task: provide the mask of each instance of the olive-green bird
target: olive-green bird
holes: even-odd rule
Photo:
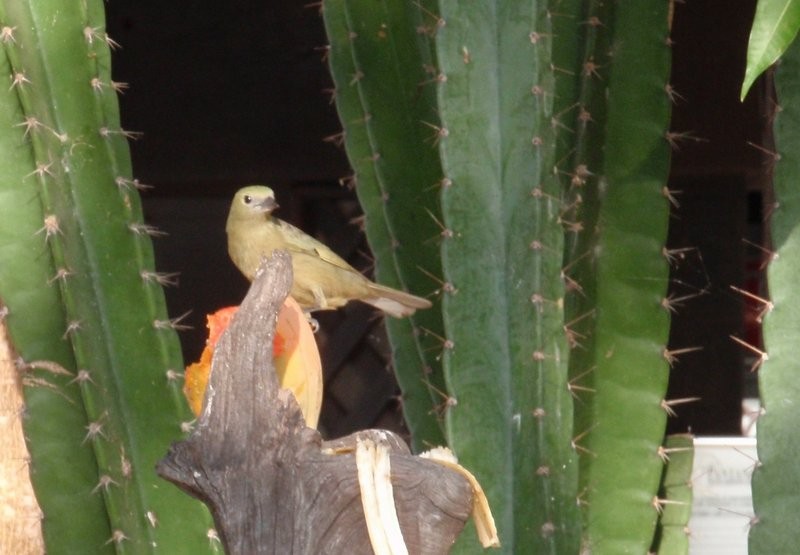
[[[291,295],[304,310],[311,311],[338,308],[355,299],[368,303],[397,318],[412,315],[416,310],[432,307],[429,300],[374,283],[365,277],[329,248],[296,227],[273,216],[272,212],[278,208],[273,191],[269,187],[253,185],[242,188],[235,194],[226,224],[229,255],[236,266],[249,280],[253,280],[262,257],[270,255],[275,249],[284,249],[291,253],[294,279]]]

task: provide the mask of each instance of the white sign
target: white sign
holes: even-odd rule
[[[692,514],[689,525],[690,535],[690,555],[747,555],[749,526],[754,514],[752,506],[751,478],[757,459],[755,438],[738,437],[699,437],[694,440],[695,451],[692,477],[693,491],[693,501]]]

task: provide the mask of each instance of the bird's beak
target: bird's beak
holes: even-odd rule
[[[278,208],[279,206],[273,197],[266,197],[255,205],[260,211],[268,213]]]

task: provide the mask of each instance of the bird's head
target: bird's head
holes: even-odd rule
[[[270,213],[279,207],[275,200],[274,192],[269,187],[256,185],[241,188],[235,195],[231,208],[231,215],[241,218],[246,218]]]

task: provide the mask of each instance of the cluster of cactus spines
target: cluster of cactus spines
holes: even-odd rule
[[[562,219],[565,236],[563,275],[567,293],[565,303],[565,328],[569,341],[569,384],[576,398],[573,435],[573,444],[579,453],[590,454],[583,445],[586,437],[594,428],[595,418],[586,408],[593,402],[596,391],[593,384],[596,367],[595,354],[596,281],[590,278],[595,271],[600,203],[599,179],[602,173],[604,149],[598,149],[605,137],[607,75],[610,67],[610,33],[609,5],[591,1],[583,6],[575,4],[571,16],[557,18],[559,36],[574,39],[554,41],[561,65],[556,66],[561,74],[557,80],[561,94],[562,113],[559,118],[565,128],[558,135],[557,171],[563,182],[564,200]],[[584,469],[578,503],[585,506],[587,490]],[[592,461],[583,456],[581,465],[585,468]]]
[[[4,217],[15,227],[2,230],[4,247],[0,291],[9,308],[8,324],[23,367],[63,368],[70,376],[40,372],[36,381],[41,387],[27,388],[26,434],[32,455],[32,478],[45,517],[44,530],[48,553],[111,550],[117,549],[134,551],[201,552],[209,549],[206,533],[210,520],[203,506],[157,478],[153,469],[171,441],[179,437],[189,415],[177,380],[182,363],[175,329],[178,324],[167,317],[162,285],[169,277],[155,271],[150,237],[159,232],[143,222],[137,189],[142,185],[132,177],[127,141],[133,135],[120,127],[116,93],[125,85],[111,81],[110,48],[116,45],[104,32],[103,2],[91,0],[65,8],[59,1],[14,1],[0,2],[0,41],[9,79],[2,101],[7,107],[0,132],[4,155],[12,161],[2,182]]]
[[[412,9],[402,3],[392,2],[377,5],[362,1],[326,0],[322,9],[331,46],[328,54],[335,87],[334,96],[344,127],[341,136],[355,174],[351,179],[366,214],[365,230],[377,261],[375,272],[377,281],[419,294],[435,290],[437,299],[454,291],[441,279],[442,273],[438,252],[441,235],[437,190],[441,185],[442,176],[436,149],[439,140],[433,83],[437,77],[428,42],[428,31],[437,24],[422,6]],[[441,419],[444,385],[441,368],[441,346],[438,338],[443,335],[442,317],[438,310],[419,311],[411,319],[386,321],[394,352],[394,366],[403,394],[403,401],[415,450],[423,450],[444,442]],[[407,72],[397,72],[396,67],[412,68]]]
[[[753,474],[752,485],[754,516],[751,522],[749,549],[753,555],[796,552],[800,537],[795,517],[800,509],[800,493],[797,488],[800,478],[797,418],[797,407],[800,402],[797,349],[800,327],[797,316],[798,297],[796,276],[800,270],[800,198],[797,193],[797,183],[800,176],[800,90],[800,45],[796,40],[786,52],[775,73],[775,85],[780,108],[776,110],[774,124],[775,150],[768,161],[774,169],[774,202],[770,209],[771,254],[768,270],[769,300],[761,299],[765,353],[754,346],[746,346],[757,359],[753,369],[759,372],[759,387],[763,410],[757,421],[758,461]]]

